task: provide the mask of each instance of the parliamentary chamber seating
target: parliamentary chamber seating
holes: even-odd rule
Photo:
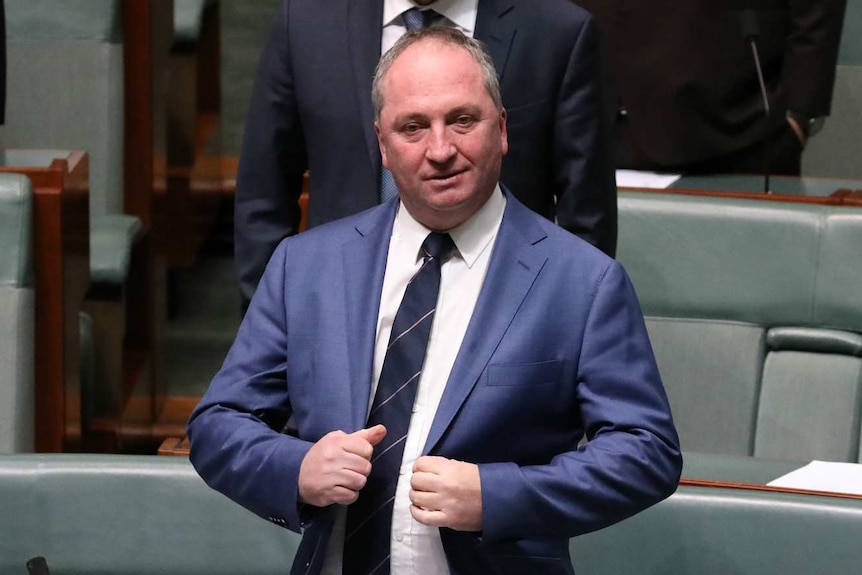
[[[32,451],[34,443],[34,318],[35,308],[32,269],[32,246],[33,194],[30,182],[26,177],[15,174],[0,174],[0,454]]]
[[[629,273],[636,288],[681,439],[683,451],[798,461],[819,460],[859,462],[862,409],[862,262],[862,211],[858,207],[652,192],[619,191],[619,258]]]
[[[150,393],[158,368],[158,321],[164,301],[159,282],[162,275],[155,250],[153,206],[156,186],[164,193],[165,172],[172,161],[193,163],[198,117],[205,112],[212,123],[218,114],[217,59],[211,55],[219,50],[217,2],[213,0],[179,0],[132,12],[153,20],[148,24],[155,30],[143,50],[131,51],[124,43],[125,26],[130,26],[123,0],[6,0],[8,83],[6,122],[0,129],[0,148],[43,152],[56,149],[58,158],[71,150],[85,150],[89,161],[89,285],[80,320],[81,356],[81,406],[84,421],[97,421],[106,429],[115,427],[135,395]],[[127,147],[141,139],[154,142],[140,158],[129,159]],[[143,126],[136,116],[152,118],[152,134],[127,134],[126,126]],[[129,57],[146,63],[134,73],[151,70],[152,79],[128,77]],[[144,108],[124,91],[128,88],[150,91]],[[170,221],[174,235],[180,234],[182,222]],[[169,213],[173,209],[169,198],[158,206]],[[206,40],[207,57],[201,56],[201,39]],[[133,161],[131,181],[128,162]]]
[[[83,404],[90,415],[118,411],[123,391],[123,345],[126,326],[124,299],[135,247],[145,232],[142,221],[124,211],[124,68],[122,35],[121,0],[6,0],[8,90],[6,124],[0,128],[0,146],[9,149],[32,150],[85,150],[89,157],[89,235],[90,285],[81,319],[83,375],[82,382],[97,387],[82,390]]]
[[[25,562],[36,555],[45,557],[53,573],[73,574],[154,575],[285,574],[298,548],[299,536],[248,512],[206,486],[186,458],[147,456],[46,454],[0,455],[0,573],[25,573]],[[577,575],[666,575],[708,573],[807,575],[811,573],[836,574],[855,573],[862,562],[862,500],[810,495],[682,486],[674,495],[645,512],[610,528],[572,539],[570,546]],[[546,573],[560,572],[553,565]]]

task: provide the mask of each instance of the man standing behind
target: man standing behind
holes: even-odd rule
[[[235,220],[235,254],[242,295],[246,302],[252,296],[266,264],[279,241],[298,232],[301,213],[298,202],[306,169],[311,174],[307,226],[311,227],[361,211],[388,198],[373,125],[373,111],[370,94],[374,68],[381,55],[411,26],[450,26],[485,42],[492,54],[509,112],[510,152],[503,165],[501,179],[523,203],[613,256],[616,248],[616,192],[610,146],[610,114],[603,111],[597,32],[588,14],[568,0],[284,0],[263,53],[248,113],[237,181]]]
[[[578,0],[581,5],[594,14],[608,49],[608,73],[617,88],[617,168],[690,173],[764,173],[799,175],[802,151],[808,138],[814,135],[830,111],[837,59],[846,0],[651,0]],[[771,109],[767,118],[750,40],[756,41]]]
[[[393,174],[401,198],[283,241],[272,258],[228,356],[190,420],[191,461],[207,483],[254,512],[303,535],[292,573],[401,574],[572,573],[568,538],[620,521],[669,495],[677,486],[681,465],[678,439],[634,291],[620,264],[530,210],[497,183],[508,145],[506,115],[492,62],[479,43],[448,27],[408,32],[380,62],[373,89],[382,162]],[[279,433],[291,415],[296,419],[295,436]]]

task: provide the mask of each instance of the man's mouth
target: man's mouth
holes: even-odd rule
[[[448,181],[453,180],[458,176],[462,174],[467,171],[462,169],[463,170],[455,170],[443,173],[435,174],[428,178],[432,181],[439,183],[444,183]]]

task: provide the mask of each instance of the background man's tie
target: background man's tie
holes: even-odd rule
[[[402,14],[402,18],[407,29],[410,30],[429,27],[440,14],[430,9],[422,11],[417,8],[411,8]],[[380,186],[380,197],[381,203],[397,196],[398,190],[391,172],[386,168],[382,166]]]
[[[384,575],[389,573],[391,522],[397,481],[417,388],[425,357],[439,290],[441,265],[452,253],[455,245],[449,235],[431,232],[422,245],[424,264],[409,283],[395,317],[377,388],[368,418],[367,427],[382,424],[387,428],[387,435],[374,449],[371,462],[372,470],[358,500],[348,507],[343,566],[343,575]]]

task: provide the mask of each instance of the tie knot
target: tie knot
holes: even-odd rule
[[[411,8],[403,13],[402,16],[406,29],[411,30],[430,27],[437,15],[436,11],[429,9],[424,11],[417,8]]]
[[[441,264],[448,259],[455,247],[454,243],[450,235],[446,233],[431,232],[426,238],[422,245],[422,250],[425,257],[436,258]]]

